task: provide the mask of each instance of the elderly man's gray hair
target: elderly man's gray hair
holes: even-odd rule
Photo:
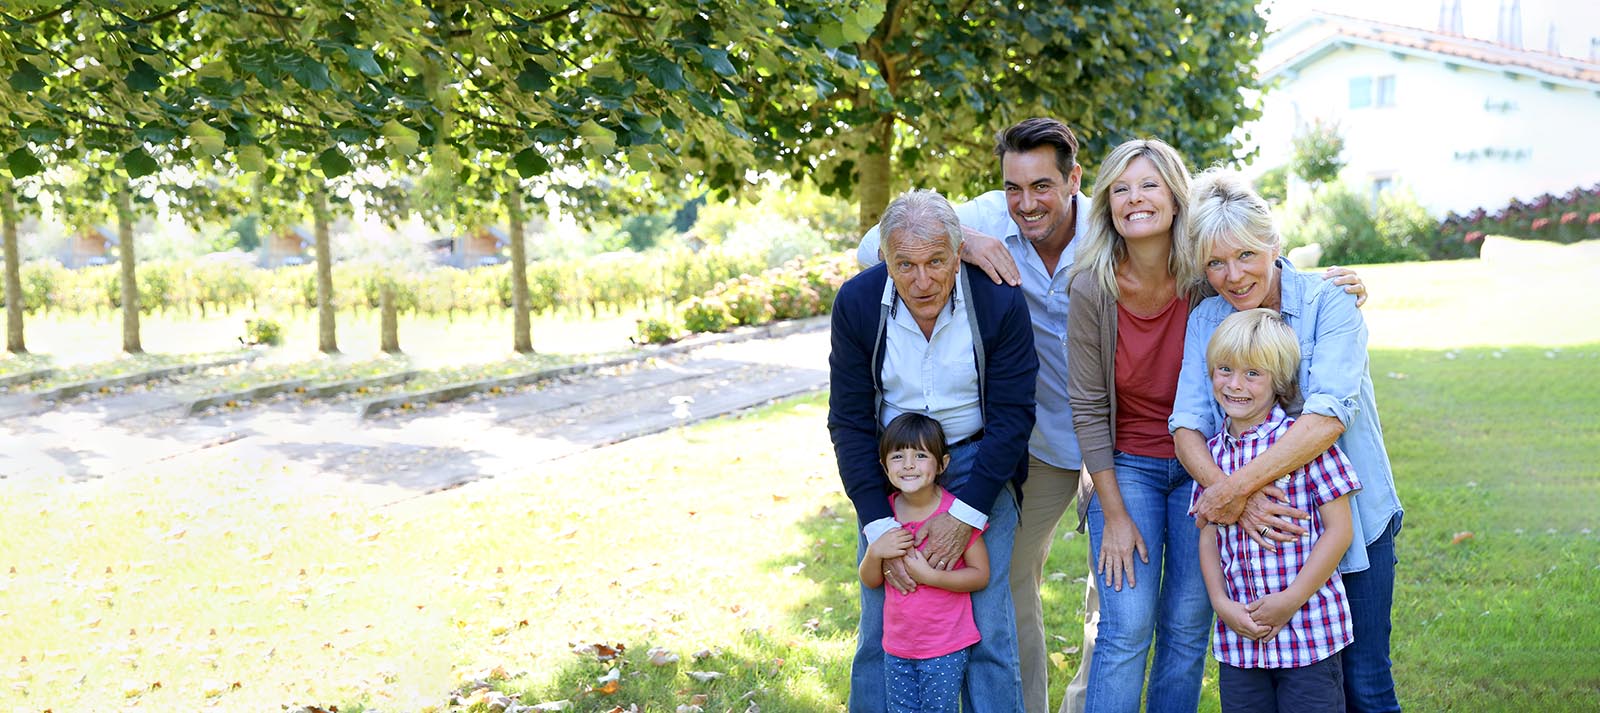
[[[945,240],[952,251],[958,253],[963,235],[958,216],[946,198],[936,191],[924,189],[906,191],[894,199],[887,207],[880,221],[880,232],[883,237],[882,243],[886,258],[893,242],[923,241],[927,242]]]

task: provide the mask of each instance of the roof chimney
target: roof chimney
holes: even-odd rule
[[[1497,26],[1496,43],[1503,45],[1508,44],[1507,35],[1507,9],[1506,0],[1501,0],[1497,14]]]
[[[1591,62],[1600,62],[1600,37],[1590,37],[1589,58]]]
[[[1450,32],[1455,35],[1460,36],[1464,36],[1461,0],[1454,0],[1452,7],[1451,28]]]
[[[1523,38],[1524,34],[1523,32],[1520,8],[1520,0],[1513,0],[1508,20],[1508,25],[1509,35],[1507,44],[1512,47],[1518,49],[1522,49],[1524,45]]]
[[[1559,41],[1555,22],[1549,23],[1547,38],[1547,52],[1552,55],[1556,56],[1560,56]]]
[[[1438,25],[1438,31],[1441,33],[1449,33],[1450,14],[1449,10],[1450,0],[1441,0],[1440,5]]]

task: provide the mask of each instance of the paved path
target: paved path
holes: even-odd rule
[[[353,482],[395,486],[421,494],[487,477],[514,476],[532,464],[767,403],[774,399],[827,387],[828,331],[824,322],[819,327],[782,337],[710,345],[669,357],[536,385],[501,395],[432,406],[417,413],[370,420],[360,419],[353,402],[278,400],[259,407],[198,417],[182,415],[193,388],[181,385],[139,389],[114,396],[42,409],[22,397],[0,396],[0,478],[51,481],[112,477],[160,462],[225,455]]]

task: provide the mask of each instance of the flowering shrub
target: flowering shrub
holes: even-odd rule
[[[858,270],[852,254],[842,253],[805,259],[794,258],[779,267],[720,283],[705,295],[687,300],[680,307],[684,325],[689,331],[704,332],[722,331],[735,325],[756,325],[775,320],[803,318],[828,313],[840,285]]]
[[[1513,200],[1506,207],[1492,213],[1480,208],[1465,215],[1449,214],[1440,224],[1440,238],[1429,254],[1436,258],[1475,257],[1481,249],[1484,235],[1504,235],[1510,237],[1569,243],[1590,239],[1600,239],[1600,182],[1588,188],[1577,188],[1562,195],[1544,194],[1528,202]]]

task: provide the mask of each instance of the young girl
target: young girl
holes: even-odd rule
[[[937,421],[920,413],[904,413],[891,421],[880,439],[880,458],[889,481],[899,492],[890,496],[891,507],[901,527],[887,532],[870,545],[860,565],[859,576],[868,588],[884,586],[884,576],[895,560],[903,560],[906,571],[919,586],[907,594],[890,587],[885,596],[883,643],[888,709],[891,713],[923,711],[956,711],[969,648],[981,639],[973,619],[970,593],[984,588],[989,578],[988,556],[980,532],[974,532],[962,559],[949,571],[935,570],[914,545],[916,531],[930,518],[949,510],[955,498],[938,483],[950,460],[943,430]]]

